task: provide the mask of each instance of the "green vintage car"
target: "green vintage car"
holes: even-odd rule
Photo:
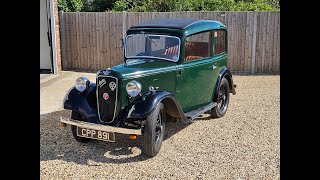
[[[132,140],[141,134],[143,138],[143,152],[149,156],[154,156],[159,153],[164,136],[166,119],[171,118],[187,122],[191,122],[204,113],[209,111],[214,118],[223,117],[227,110],[231,93],[236,94],[231,72],[227,69],[227,29],[221,22],[209,20],[177,18],[178,19],[156,19],[143,22],[128,29],[124,43],[124,63],[116,66],[98,71],[95,84],[84,77],[79,77],[72,88],[67,93],[63,101],[63,108],[72,111],[71,118],[60,117],[61,126],[71,125],[71,130],[75,140],[84,143],[92,139],[115,141],[117,133],[127,134]]]

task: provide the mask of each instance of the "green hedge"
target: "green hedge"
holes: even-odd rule
[[[89,11],[93,12],[116,11],[141,12],[159,12],[182,11],[273,11],[280,10],[279,0],[59,0],[58,3],[59,11],[62,10],[65,12],[84,12]]]

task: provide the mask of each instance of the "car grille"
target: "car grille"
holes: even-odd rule
[[[117,104],[118,88],[118,79],[114,77],[110,76],[107,76],[101,75],[97,77],[96,88],[97,86],[97,100],[98,112],[100,120],[106,122],[111,122],[114,120],[116,113]]]

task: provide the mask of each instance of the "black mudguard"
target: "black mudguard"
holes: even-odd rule
[[[220,85],[222,78],[224,77],[228,80],[229,84],[230,91],[234,96],[236,93],[235,89],[236,85],[233,82],[232,74],[231,74],[230,70],[225,67],[220,71],[218,79],[216,83],[215,89],[216,89],[214,94],[214,98],[215,100],[218,94],[218,90],[217,89]]]
[[[145,118],[155,109],[158,104],[158,103],[162,102],[164,105],[167,113],[173,117],[178,118],[180,118],[184,120],[187,120],[187,118],[181,108],[181,107],[178,102],[175,98],[170,92],[162,91],[157,91],[153,92],[148,92],[142,95],[139,100],[135,103],[134,108],[131,114],[130,113],[130,118]]]
[[[88,88],[83,92],[79,92],[75,87],[71,88],[65,96],[63,103],[63,109],[67,109],[80,113],[84,118],[87,122],[96,123],[100,122],[99,121],[97,110],[96,88],[96,83],[91,83]]]

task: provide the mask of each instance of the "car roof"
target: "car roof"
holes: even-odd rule
[[[220,22],[219,21],[207,20],[192,18],[164,18],[160,19],[155,19],[147,20],[136,25],[131,26],[130,28],[131,30],[145,28],[156,28],[154,29],[161,28],[165,28],[176,29],[185,30],[187,34],[197,33],[197,32],[214,29],[218,29],[223,28],[221,29],[226,29],[226,26],[224,25]]]

